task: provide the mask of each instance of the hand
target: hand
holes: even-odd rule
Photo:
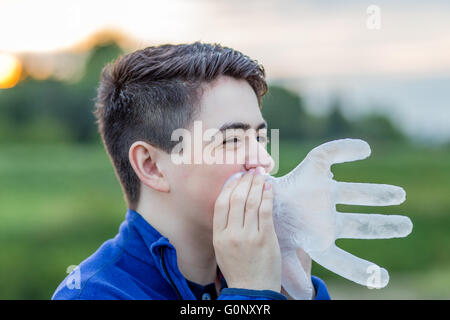
[[[217,262],[222,273],[227,281],[228,287],[258,290],[271,290],[281,292],[281,253],[274,227],[272,214],[273,204],[273,194],[272,187],[264,191],[265,175],[259,174],[263,172],[261,167],[256,174],[248,173],[240,178],[233,179],[227,182],[215,202],[213,225],[213,241]]]

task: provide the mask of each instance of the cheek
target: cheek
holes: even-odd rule
[[[183,174],[183,179],[185,177],[186,187],[192,189],[188,191],[192,200],[196,202],[198,207],[204,212],[209,215],[213,215],[215,202],[220,193],[225,182],[232,174],[242,171],[242,166],[238,165],[236,166],[207,166],[193,172],[187,172]]]
[[[207,208],[208,212],[212,215],[214,211],[214,207],[216,199],[220,195],[223,186],[226,180],[232,175],[242,170],[241,166],[232,166],[234,167],[226,166],[215,167],[207,176],[210,178],[207,178],[209,182],[205,185],[204,194],[208,194],[206,201]]]

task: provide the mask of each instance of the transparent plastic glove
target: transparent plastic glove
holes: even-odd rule
[[[335,246],[335,240],[341,238],[370,239],[383,239],[407,236],[412,230],[412,222],[407,216],[394,215],[343,213],[336,211],[336,204],[379,206],[398,205],[405,201],[405,191],[400,187],[382,184],[336,182],[330,168],[332,164],[358,160],[368,157],[371,151],[369,146],[365,141],[357,139],[343,139],[325,143],[313,149],[298,166],[285,176],[277,178],[267,175],[266,180],[272,183],[274,195],[274,204],[273,211],[275,228],[279,242],[282,256],[282,284],[289,295],[296,299],[311,299],[313,287],[296,254],[296,248],[302,248],[314,261],[333,272],[356,283],[379,289],[387,285],[389,278],[388,271],[370,262],[357,257]]]

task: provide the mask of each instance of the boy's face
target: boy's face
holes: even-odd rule
[[[183,209],[187,215],[188,221],[208,229],[212,229],[214,205],[224,183],[232,174],[261,166],[268,174],[273,168],[274,162],[267,150],[267,127],[258,130],[265,122],[259,109],[256,94],[246,80],[238,80],[226,76],[222,76],[212,83],[206,86],[200,102],[201,108],[200,114],[189,129],[192,144],[183,146],[183,153],[190,151],[190,164],[176,164],[171,161],[170,170],[166,171],[170,185],[170,191],[174,200],[178,202],[178,207]],[[250,125],[250,129],[238,129],[223,131],[219,131],[224,124],[241,123]],[[195,163],[194,156],[199,158],[201,163]],[[203,134],[211,133],[209,140]],[[209,162],[205,155],[210,155]]]

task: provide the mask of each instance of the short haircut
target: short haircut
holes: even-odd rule
[[[260,109],[262,105],[262,98],[267,91],[264,68],[256,61],[236,50],[216,44],[202,43],[198,41],[190,44],[165,44],[145,48],[125,55],[106,65],[102,71],[100,83],[97,92],[94,114],[97,120],[99,132],[122,188],[128,207],[135,210],[139,200],[140,182],[129,161],[129,149],[135,141],[144,141],[168,153],[180,141],[171,141],[171,135],[174,130],[180,128],[189,128],[197,113],[201,95],[200,91],[203,85],[213,81],[221,75],[246,80],[254,90]]]

